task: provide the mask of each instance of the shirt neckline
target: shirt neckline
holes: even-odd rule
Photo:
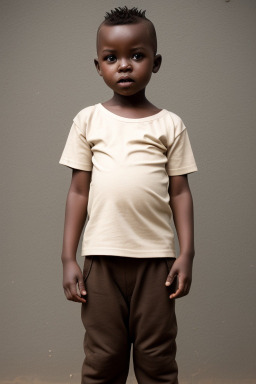
[[[157,113],[146,117],[140,118],[129,118],[121,116],[118,115],[110,111],[106,108],[100,103],[98,103],[97,106],[105,113],[115,119],[126,122],[142,122],[151,121],[159,118],[160,117],[161,117],[168,112],[166,109],[163,109]]]

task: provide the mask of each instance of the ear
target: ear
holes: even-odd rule
[[[158,55],[155,55],[154,61],[153,68],[152,72],[155,73],[157,73],[159,71],[162,61],[162,56],[160,54],[156,54]]]
[[[99,73],[100,76],[102,76],[102,74],[99,63],[98,59],[94,59],[94,63],[98,73]]]

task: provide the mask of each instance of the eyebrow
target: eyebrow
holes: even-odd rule
[[[146,48],[142,46],[139,46],[137,47],[132,48],[132,51],[137,50],[143,50]]]
[[[135,47],[131,49],[131,51],[142,50],[146,49],[143,47],[138,46],[140,47]],[[108,52],[113,53],[117,51],[114,49],[105,49],[101,52]]]
[[[114,52],[117,50],[109,49],[105,49],[101,52]]]

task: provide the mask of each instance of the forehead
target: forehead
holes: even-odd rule
[[[150,29],[149,23],[143,21],[135,24],[113,25],[115,26],[105,25],[103,24],[100,28],[98,32],[97,41],[97,51],[108,48],[116,49],[119,47],[130,47],[138,45],[146,48],[151,46],[153,50],[153,44],[152,33]]]

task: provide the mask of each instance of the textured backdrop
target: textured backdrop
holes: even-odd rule
[[[149,98],[160,108],[166,108],[181,116],[188,129],[199,172],[188,176],[194,199],[196,256],[194,266],[194,278],[190,296],[177,300],[177,313],[179,328],[177,360],[179,364],[181,384],[251,384],[256,382],[255,297],[255,251],[256,247],[255,188],[256,57],[255,50],[256,22],[256,2],[252,0],[149,0],[145,1],[27,0],[0,0],[1,76],[1,292],[1,349],[0,384],[79,384],[83,352],[82,345],[84,332],[80,318],[80,305],[66,301],[62,289],[62,268],[60,260],[63,230],[65,201],[71,178],[71,171],[58,164],[73,118],[82,108],[105,100],[112,95],[94,68],[96,30],[106,11],[121,5],[136,6],[147,10],[146,15],[154,22],[158,34],[159,52],[164,56],[160,72],[153,76],[147,92]],[[130,383],[135,383],[131,361]]]

